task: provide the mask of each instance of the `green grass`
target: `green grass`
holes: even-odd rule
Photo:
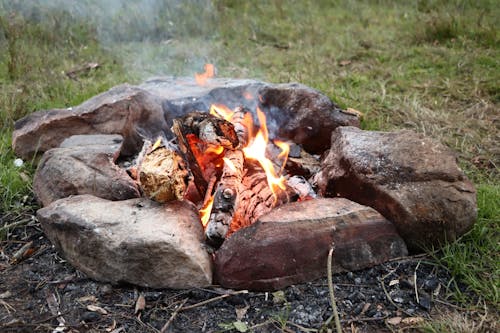
[[[174,6],[162,5],[146,12],[132,4],[113,13],[104,12],[91,17],[73,17],[63,8],[53,12],[43,8],[36,14],[18,10],[7,1],[0,1],[0,211],[22,209],[23,196],[29,195],[32,166],[28,163],[20,169],[12,164],[15,158],[9,148],[14,120],[37,110],[75,105],[112,86],[127,81],[137,82],[148,76],[165,74],[191,75],[206,62],[216,63],[219,76],[258,78],[273,82],[297,81],[322,91],[343,107],[352,107],[364,113],[363,128],[368,129],[391,130],[401,128],[410,128],[441,141],[456,151],[460,165],[478,187],[479,220],[473,229],[459,241],[445,247],[437,260],[448,268],[456,279],[466,283],[469,289],[496,309],[499,302],[499,215],[500,190],[499,111],[500,53],[497,23],[500,19],[500,8],[495,1],[450,0],[390,1],[295,1],[255,1],[249,2],[222,0],[209,2],[193,0]],[[102,66],[71,80],[63,73],[89,62],[97,62]],[[470,303],[465,294],[456,291],[457,298]]]

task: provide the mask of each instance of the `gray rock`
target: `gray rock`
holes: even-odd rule
[[[61,144],[62,148],[55,148],[48,151],[44,154],[35,173],[33,184],[33,188],[36,197],[41,204],[45,206],[58,199],[80,194],[91,194],[95,196],[111,200],[121,200],[139,197],[140,195],[137,185],[124,170],[118,167],[114,162],[119,153],[121,145],[121,137],[117,135],[81,135],[68,138]]]
[[[454,154],[445,146],[412,131],[384,132],[365,131],[352,127],[343,127],[335,130],[332,135],[331,149],[322,162],[320,172],[316,175],[315,180],[322,194],[326,196],[342,196],[354,201],[374,208],[396,225],[398,231],[412,250],[434,247],[438,247],[447,241],[452,241],[470,229],[477,217],[476,194],[475,188],[458,166]]]
[[[203,230],[195,207],[187,202],[175,201],[162,205],[146,199],[133,199],[122,201],[110,201],[88,195],[81,195],[58,200],[37,212],[37,216],[47,236],[60,252],[70,263],[90,277],[100,281],[115,283],[124,282],[146,287],[161,288],[180,288],[201,287],[210,285],[212,280],[211,258],[203,247]]]
[[[310,152],[318,153],[328,149],[330,143],[329,138],[331,131],[337,127],[346,125],[359,126],[359,120],[356,116],[344,112],[327,97],[315,90],[300,84],[272,84],[250,80],[212,79],[207,86],[198,86],[191,78],[159,78],[150,80],[139,86],[121,85],[94,97],[74,108],[49,110],[36,112],[16,122],[13,137],[13,148],[16,154],[26,159],[60,145],[63,140],[73,135],[84,134],[121,134],[124,138],[122,154],[128,156],[135,154],[141,147],[145,137],[153,141],[161,134],[170,140],[173,136],[170,130],[173,119],[195,110],[206,111],[212,103],[223,103],[232,108],[241,105],[249,107],[253,112],[258,103],[267,113],[271,137],[293,140]],[[254,96],[250,101],[248,95]]]

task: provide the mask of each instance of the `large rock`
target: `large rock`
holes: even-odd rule
[[[16,122],[13,138],[13,149],[18,156],[28,158],[56,147],[67,137],[79,134],[121,134],[124,138],[123,155],[132,155],[140,149],[144,138],[155,140],[158,135],[163,135],[169,139],[173,136],[170,130],[173,119],[194,110],[207,111],[211,103],[222,103],[232,107],[243,105],[254,111],[258,104],[268,115],[268,123],[272,136],[293,140],[311,153],[319,153],[329,148],[329,133],[338,126],[359,126],[359,119],[351,114],[345,113],[329,99],[317,91],[299,84],[272,84],[251,80],[211,79],[207,86],[196,85],[193,79],[183,78],[159,78],[150,80],[139,86],[133,86],[126,84],[115,87],[73,108],[48,110],[36,112]]]
[[[137,185],[124,170],[118,167],[114,162],[120,151],[122,139],[120,135],[77,135],[69,138],[62,143],[60,148],[51,149],[44,154],[35,173],[33,184],[33,190],[38,201],[45,206],[56,200],[67,197],[71,195],[88,194],[111,200],[121,200],[139,197],[140,193]]]
[[[216,254],[215,261],[215,280],[226,288],[240,288],[256,290],[275,290],[293,284],[312,280],[326,275],[327,256],[332,243],[335,245],[333,260],[333,272],[356,270],[379,264],[392,258],[407,255],[407,250],[404,242],[397,233],[393,225],[373,209],[342,198],[325,198],[288,204],[278,207],[249,227],[239,230],[226,240]]]
[[[203,231],[195,207],[187,202],[175,201],[162,205],[146,199],[132,199],[124,201],[114,202],[87,195],[83,195],[58,200],[37,212],[37,216],[47,236],[61,253],[70,263],[90,277],[97,280],[115,283],[124,282],[146,287],[161,288],[178,288],[201,287],[210,285],[212,280],[211,258],[203,248]]]
[[[321,170],[316,177],[316,181],[322,193],[327,196],[341,196],[374,208],[395,224],[400,234],[412,250],[434,247],[438,247],[447,241],[452,241],[471,228],[477,217],[476,195],[475,188],[457,165],[455,156],[446,146],[411,131],[387,132],[364,131],[353,127],[337,128],[332,135],[331,149],[322,162]]]

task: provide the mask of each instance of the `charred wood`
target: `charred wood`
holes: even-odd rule
[[[225,160],[222,175],[215,192],[212,209],[205,233],[207,238],[207,242],[212,245],[217,247],[221,245],[229,230],[235,209],[236,202],[239,195],[239,187],[242,180],[244,159],[242,150],[228,150],[225,154]]]
[[[208,185],[206,180],[204,179],[202,171],[191,149],[188,141],[186,135],[187,134],[180,120],[174,118],[173,123],[172,130],[176,137],[179,147],[187,162],[190,170],[193,175],[193,180],[198,191],[201,197],[205,195]]]

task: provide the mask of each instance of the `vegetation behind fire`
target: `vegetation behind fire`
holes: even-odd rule
[[[461,165],[478,188],[479,219],[472,231],[434,255],[436,264],[446,266],[457,280],[465,282],[476,298],[457,289],[455,295],[468,309],[474,309],[478,299],[486,301],[492,312],[498,311],[500,300],[500,207],[500,153],[499,149],[500,55],[498,32],[500,9],[496,1],[424,0],[409,2],[383,0],[370,2],[346,1],[209,1],[138,1],[133,5],[121,0],[110,1],[106,8],[101,8],[98,1],[48,1],[45,6],[30,7],[26,2],[0,0],[0,216],[2,225],[11,223],[17,214],[33,208],[30,184],[33,172],[33,161],[25,161],[21,167],[10,149],[14,121],[37,110],[77,105],[94,95],[126,81],[136,83],[151,75],[193,75],[206,61],[216,64],[218,76],[258,78],[273,82],[297,81],[322,91],[343,107],[351,107],[364,113],[364,129],[388,130],[410,128],[441,141],[456,151]],[[454,329],[452,320],[442,319],[428,325],[429,331]],[[0,237],[5,237],[7,230],[0,225]]]

